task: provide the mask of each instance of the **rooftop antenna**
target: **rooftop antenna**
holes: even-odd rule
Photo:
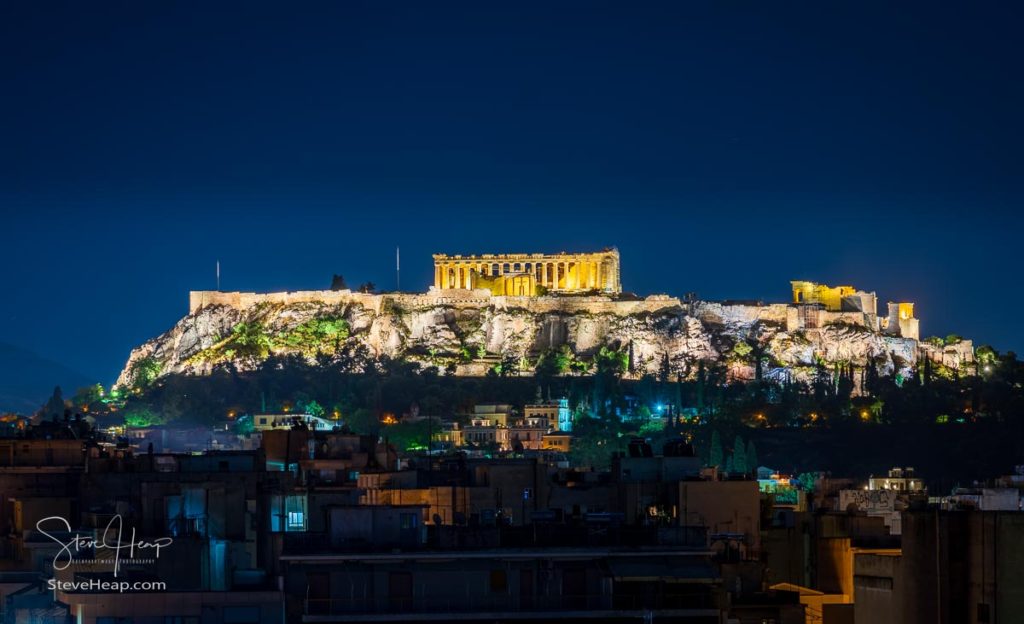
[[[221,275],[219,258],[216,262],[216,290],[220,292],[220,275]]]
[[[400,248],[396,245],[396,291],[400,291]]]

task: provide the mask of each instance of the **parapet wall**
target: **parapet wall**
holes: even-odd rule
[[[262,304],[271,304],[288,305],[300,303],[316,303],[338,305],[348,303],[359,303],[379,311],[380,295],[357,293],[347,290],[335,291],[328,290],[324,291],[302,291],[267,293],[228,292],[214,291],[190,291],[189,314],[207,306],[221,305],[243,310]]]
[[[785,304],[747,305],[722,303],[706,301],[698,301],[693,304],[692,309],[694,315],[706,322],[718,325],[750,325],[758,321],[782,324],[786,324],[788,315],[792,306]]]
[[[682,305],[679,299],[663,295],[654,295],[637,301],[618,301],[606,296],[549,296],[533,297],[495,296],[487,289],[432,289],[426,293],[400,293],[378,294],[359,293],[348,290],[302,291],[267,293],[228,292],[214,291],[190,291],[189,314],[207,306],[221,305],[243,310],[262,304],[285,305],[308,303],[331,305],[357,304],[379,313],[390,305],[411,309],[445,306],[460,308],[472,308],[493,307],[499,310],[525,310],[532,313],[608,313],[625,316],[641,313],[651,313]]]

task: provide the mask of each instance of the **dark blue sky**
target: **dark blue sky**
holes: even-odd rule
[[[1024,85],[1020,66],[1022,14],[1013,4],[951,8],[873,3],[653,3],[545,2],[531,3],[52,3],[24,1],[0,7],[0,205],[3,258],[0,340],[24,346],[110,382],[133,346],[169,328],[187,309],[187,290],[214,287],[214,260],[222,260],[224,289],[269,290],[327,287],[332,273],[392,288],[394,246],[402,245],[405,288],[426,288],[432,276],[430,253],[584,250],[616,244],[622,252],[624,286],[641,293],[696,291],[701,297],[786,299],[789,278],[851,283],[888,299],[917,301],[924,335],[958,332],[1003,349],[1024,350],[1020,267]]]

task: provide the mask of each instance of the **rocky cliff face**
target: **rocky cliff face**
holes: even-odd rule
[[[400,358],[459,375],[481,375],[503,360],[531,372],[541,354],[557,351],[573,360],[576,370],[586,370],[603,346],[630,353],[634,374],[659,373],[666,361],[674,374],[693,375],[700,360],[722,362],[733,379],[753,379],[758,361],[764,376],[808,379],[818,364],[876,365],[881,374],[910,373],[920,352],[918,341],[880,333],[862,325],[838,322],[815,328],[794,329],[790,305],[726,305],[708,302],[684,303],[664,296],[628,301],[603,298],[548,297],[532,299],[472,296],[402,295],[302,296],[252,295],[242,304],[235,293],[234,303],[203,302],[167,332],[134,349],[117,383],[130,386],[140,375],[205,374],[229,362],[241,370],[251,369],[271,355],[298,355],[313,361],[343,361],[356,370],[379,357]]]

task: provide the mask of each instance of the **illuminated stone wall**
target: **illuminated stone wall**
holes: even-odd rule
[[[428,293],[403,293],[371,294],[348,291],[300,291],[269,293],[223,292],[219,291],[190,291],[190,315],[207,306],[227,306],[242,311],[264,304],[291,305],[301,303],[312,303],[330,305],[357,304],[378,314],[392,306],[413,310],[442,306],[458,308],[478,308],[491,307],[499,311],[520,309],[533,313],[609,313],[623,316],[680,307],[682,302],[677,298],[664,295],[652,295],[640,300],[619,301],[607,296],[598,295],[569,297],[547,296],[506,296],[494,295],[488,289],[464,290],[440,290],[432,287]]]
[[[814,282],[804,281],[791,281],[793,297],[792,304],[819,304],[824,306],[826,310],[833,312],[848,312],[857,311],[872,315],[877,313],[877,299],[875,293],[862,291],[848,285],[832,287]]]
[[[497,294],[517,294],[548,291],[552,292],[599,291],[614,293],[621,292],[619,252],[613,248],[599,252],[575,254],[566,253],[552,254],[489,254],[468,256],[440,254],[433,255],[435,270],[434,287],[440,289],[469,289],[485,287]],[[515,277],[521,278],[515,286],[506,286],[504,281]],[[528,290],[524,282],[530,282]]]
[[[883,328],[887,333],[916,340],[920,340],[919,320],[914,317],[914,304],[907,302],[894,303],[890,302],[888,305],[888,317],[883,324]]]
[[[488,289],[493,295],[510,296],[539,296],[544,294],[544,289],[538,285],[534,275],[527,273],[491,276],[478,274],[474,271],[471,275],[471,289]]]

